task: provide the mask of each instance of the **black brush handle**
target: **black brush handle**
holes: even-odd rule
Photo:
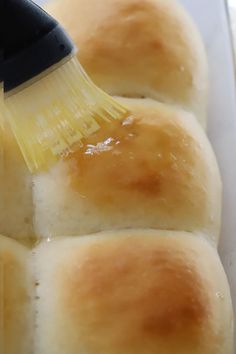
[[[3,43],[4,51],[3,76],[5,93],[13,89],[46,70],[66,57],[74,51],[74,45],[70,38],[59,23],[31,0],[6,0],[4,4],[4,26],[5,30]]]
[[[0,49],[0,85],[3,81],[3,49]]]

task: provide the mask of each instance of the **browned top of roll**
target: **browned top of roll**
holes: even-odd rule
[[[207,97],[207,85],[208,87],[206,56],[200,36],[191,19],[179,4],[172,0],[86,0],[55,0],[47,5],[46,9],[60,21],[71,35],[78,47],[78,57],[84,67],[98,85],[112,95],[135,97],[148,97],[183,106],[195,112],[202,123],[205,124],[205,120]]]

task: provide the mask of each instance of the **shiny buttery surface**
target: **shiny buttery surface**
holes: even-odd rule
[[[178,203],[180,208],[190,201],[185,195],[189,192],[189,185],[193,185],[202,192],[201,186],[196,179],[200,177],[201,182],[205,177],[204,172],[199,166],[199,160],[201,153],[201,146],[178,124],[168,120],[165,122],[155,114],[151,114],[143,120],[141,115],[131,116],[124,121],[104,126],[101,130],[84,141],[84,147],[79,149],[69,157],[75,162],[70,165],[72,187],[82,196],[91,200],[100,207],[109,208],[128,205],[135,206],[134,203],[142,203],[142,198],[150,198],[150,204],[154,199],[169,211],[173,211]],[[198,208],[203,206],[197,202],[189,208]]]

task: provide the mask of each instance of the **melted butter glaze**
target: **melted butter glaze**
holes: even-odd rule
[[[103,208],[122,207],[138,203],[147,198],[169,208],[174,207],[185,200],[189,182],[195,177],[193,172],[195,163],[194,156],[195,143],[181,126],[169,119],[159,119],[152,117],[145,119],[135,113],[122,122],[118,121],[105,125],[96,133],[85,140],[83,146],[78,149],[66,158],[70,160],[69,175],[71,187],[83,197]]]

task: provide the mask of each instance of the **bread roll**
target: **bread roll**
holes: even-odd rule
[[[82,148],[65,161],[52,168],[50,172],[39,175],[34,178],[35,225],[37,233],[43,237],[49,237],[84,234],[111,229],[146,227],[161,229],[183,230],[197,232],[205,232],[217,243],[220,226],[221,194],[221,185],[219,173],[214,154],[206,137],[199,125],[191,114],[150,100],[129,100],[122,102],[127,104],[131,110],[131,116],[123,122],[116,122],[103,127],[98,133],[88,138]]]
[[[32,354],[32,334],[34,329],[33,322],[33,282],[31,274],[30,258],[28,250],[15,241],[0,235],[0,354]]]
[[[233,354],[232,309],[228,284],[220,261],[215,249],[203,239],[184,232],[150,231],[146,230],[132,231],[125,230],[117,233],[95,235],[82,238],[67,238],[49,243],[43,243],[36,251],[36,268],[39,282],[37,307],[38,315],[36,335],[36,354],[153,354]]]
[[[159,101],[181,106],[195,113],[202,125],[206,127],[206,117],[208,82],[206,54],[200,36],[192,20],[185,11],[176,1],[168,0],[68,0],[53,0],[46,6],[46,10],[59,20],[70,34],[78,47],[78,58],[95,83],[111,95],[131,97],[149,97]]]

